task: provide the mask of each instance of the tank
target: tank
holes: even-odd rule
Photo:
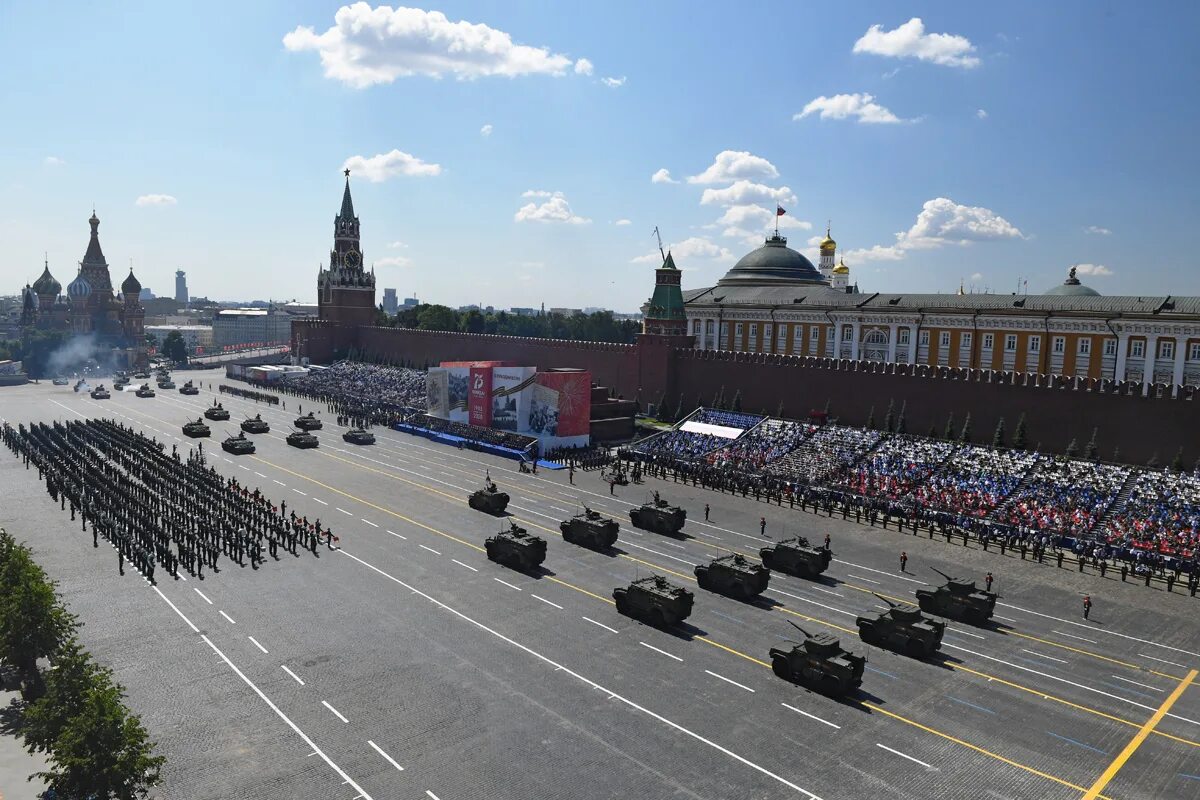
[[[635,527],[654,532],[671,535],[679,533],[685,524],[686,518],[686,511],[681,508],[669,505],[666,501],[659,498],[656,491],[654,500],[629,510],[630,520]]]
[[[244,420],[240,423],[240,429],[248,433],[257,434],[263,434],[269,432],[270,427],[267,421],[263,420],[259,414],[256,414],[255,417]]]
[[[828,548],[812,546],[805,537],[794,537],[760,549],[760,556],[764,565],[768,568],[799,577],[813,579],[825,571],[832,560],[832,553]]]
[[[791,647],[774,647],[769,650],[773,673],[778,677],[832,697],[840,697],[860,687],[867,658],[842,649],[839,638],[827,633],[811,634],[789,621],[805,637],[802,643],[791,642]]]
[[[137,380],[150,380],[150,375],[149,371],[143,369],[139,371],[135,372],[133,378]]]
[[[286,439],[288,445],[302,449],[309,449],[318,447],[319,443],[317,437],[308,431],[295,431],[289,434]]]
[[[110,393],[103,385],[99,385],[89,393],[93,399],[110,399]]]
[[[222,443],[222,449],[229,453],[236,455],[253,454],[256,449],[253,441],[246,438],[244,433],[240,433],[235,436],[228,437]]]
[[[158,388],[166,390],[176,389],[176,385],[173,380],[169,378],[162,379],[158,381]]]
[[[69,380],[66,378],[61,376],[57,376],[52,379],[52,384],[55,386],[65,386],[69,385]]]
[[[375,435],[369,431],[361,428],[353,428],[343,433],[342,437],[344,441],[358,445],[371,445],[376,443]]]
[[[230,419],[230,414],[228,410],[224,408],[220,402],[217,402],[205,410],[204,415],[208,419],[216,421],[225,421]]]
[[[915,592],[920,609],[928,613],[961,621],[969,624],[980,625],[984,624],[993,616],[997,594],[976,588],[974,581],[953,578],[939,570],[933,569],[946,580],[945,584],[932,590],[920,589]]]
[[[212,434],[210,429],[200,417],[195,421],[189,422],[182,426],[182,432],[187,436],[193,438],[199,438],[208,437]]]
[[[618,587],[612,591],[618,613],[639,619],[657,627],[667,627],[681,622],[691,614],[694,598],[692,592],[672,584],[661,576],[651,576],[633,581],[628,587]]]
[[[565,541],[592,549],[602,551],[608,549],[618,540],[619,526],[616,520],[604,516],[585,506],[581,512],[560,523],[560,529]]]
[[[946,624],[923,615],[918,607],[910,604],[897,604],[875,595],[890,606],[888,610],[872,616],[858,616],[856,622],[862,642],[918,658],[930,657],[940,648]]]
[[[522,571],[533,571],[544,561],[546,553],[546,541],[540,537],[530,535],[525,529],[510,521],[508,529],[501,531],[485,540],[485,549],[489,559],[500,564]]]
[[[697,565],[694,570],[698,584],[701,588],[742,600],[749,600],[765,591],[769,583],[770,570],[761,564],[753,562],[738,553],[716,558],[706,565]]]
[[[313,412],[310,412],[306,415],[298,417],[294,420],[294,426],[304,431],[320,430],[323,426],[322,421],[314,416]]]
[[[179,388],[179,392],[184,395],[199,395],[199,389],[194,385],[193,381],[189,380],[183,386]]]
[[[476,490],[470,494],[468,501],[470,508],[492,514],[500,514],[504,512],[510,499],[509,495],[498,490],[495,484],[487,476],[483,488]]]
[[[119,390],[130,384],[130,380],[127,376],[123,376],[115,379],[113,384],[114,388]]]
[[[85,379],[79,379],[75,385],[74,384],[73,391],[77,394],[87,386]]]
[[[148,384],[143,384],[135,393],[137,397],[147,398],[157,396],[154,390],[150,388]]]

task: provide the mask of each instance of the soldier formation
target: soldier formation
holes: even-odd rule
[[[276,506],[256,488],[251,490],[232,478],[224,478],[206,462],[202,447],[181,458],[175,445],[168,455],[163,444],[141,432],[107,419],[2,426],[3,443],[31,469],[36,468],[51,497],[87,530],[90,522],[94,547],[102,536],[116,548],[121,574],[127,560],[153,584],[157,566],[178,580],[180,569],[202,580],[205,566],[217,573],[222,554],[242,567],[257,569],[265,560],[264,551],[277,561],[280,548],[298,557],[301,547],[317,555],[317,547],[323,540],[331,549],[336,538],[329,530],[287,511],[285,501]]]

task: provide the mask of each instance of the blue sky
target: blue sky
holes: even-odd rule
[[[0,104],[7,122],[0,126],[0,291],[10,293],[39,274],[44,250],[59,281],[67,284],[87,244],[87,219],[95,203],[105,252],[118,280],[132,259],[142,284],[169,295],[175,268],[186,269],[193,292],[219,298],[314,298],[317,265],[326,259],[348,159],[366,263],[375,263],[379,283],[430,302],[637,308],[651,292],[655,225],[685,271],[684,287],[710,286],[761,235],[779,197],[790,243],[806,253],[828,219],[862,290],[956,291],[960,281],[980,289],[1044,291],[1081,263],[1085,281],[1105,294],[1200,294],[1191,238],[1197,214],[1197,71],[1193,38],[1200,15],[1194,4],[1094,2],[922,3],[606,3],[450,2],[405,12],[321,2],[4,4],[0,9]]]

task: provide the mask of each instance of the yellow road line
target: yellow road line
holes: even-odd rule
[[[1146,738],[1154,729],[1200,672],[1191,669],[1162,704],[1090,788],[1084,794],[1082,800],[1095,800],[1117,774],[1122,767],[1141,745]]]
[[[1085,791],[1084,787],[1069,782],[1065,780],[1007,758],[943,732],[909,719],[893,712],[884,709],[870,702],[863,701],[862,705],[867,708],[926,732],[957,744],[1011,766],[1017,768],[1066,787],[1080,791]],[[1094,798],[1102,798],[1106,800],[1112,800],[1101,795],[1093,795]]]

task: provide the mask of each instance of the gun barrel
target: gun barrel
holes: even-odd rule
[[[873,595],[893,608],[897,607],[897,604],[873,592],[872,593]]]
[[[790,624],[803,634],[807,638],[812,638],[811,634],[810,634],[804,629],[792,621],[788,620],[789,624]]]
[[[947,580],[951,580],[950,576],[940,570],[936,568],[930,567],[933,571],[937,573]]]

